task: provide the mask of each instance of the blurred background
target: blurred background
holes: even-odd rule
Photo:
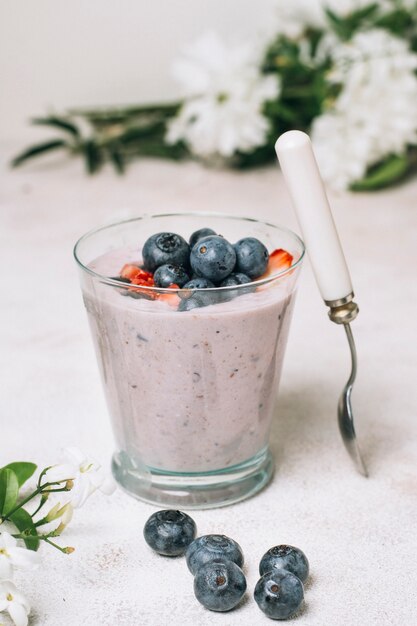
[[[70,0],[40,0],[36,2],[0,0],[1,13],[0,18],[0,133],[3,140],[28,139],[27,119],[53,109],[57,111],[73,106],[93,106],[149,102],[175,98],[178,94],[178,85],[171,76],[172,61],[186,44],[208,30],[214,30],[227,39],[241,38],[258,31],[262,33],[269,28],[277,0],[154,0],[150,2],[146,0]],[[30,137],[45,136],[45,131],[30,130]]]

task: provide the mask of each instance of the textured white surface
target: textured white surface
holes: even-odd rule
[[[304,268],[288,347],[272,439],[278,469],[272,484],[259,496],[233,507],[193,513],[200,533],[219,532],[235,537],[245,551],[249,593],[246,601],[235,613],[215,614],[205,611],[193,598],[192,579],[182,559],[171,560],[153,555],[141,539],[144,522],[154,509],[118,492],[109,499],[97,494],[75,515],[64,542],[77,548],[71,557],[43,548],[44,565],[41,571],[17,578],[33,604],[31,626],[100,626],[259,625],[272,623],[260,613],[250,595],[257,578],[257,564],[266,548],[285,541],[301,547],[310,558],[312,576],[306,590],[306,609],[293,623],[309,626],[411,625],[415,623],[416,609],[416,411],[417,401],[416,248],[417,210],[415,182],[402,187],[382,193],[331,198],[361,312],[353,327],[359,351],[359,379],[353,396],[357,428],[370,473],[368,481],[355,473],[343,448],[336,426],[336,401],[349,372],[348,350],[343,330],[329,322],[308,265]],[[14,172],[3,171],[0,214],[1,332],[0,465],[11,460],[34,460],[42,466],[55,462],[60,445],[75,444],[108,464],[112,448],[112,439],[72,257],[72,244],[81,233],[100,223],[143,211],[213,210],[266,218],[294,227],[281,177],[275,168],[243,174],[207,170],[193,164],[178,165],[148,161],[134,165],[124,179],[109,171],[93,179],[85,177],[79,163],[45,162]]]

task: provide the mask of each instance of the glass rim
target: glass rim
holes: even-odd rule
[[[210,217],[249,222],[259,224],[273,228],[293,237],[300,246],[301,252],[299,258],[291,266],[262,279],[257,279],[248,283],[238,285],[218,287],[185,289],[181,288],[175,289],[141,285],[137,286],[138,289],[148,291],[151,293],[168,293],[172,294],[182,292],[202,293],[234,291],[247,289],[250,286],[261,286],[277,280],[292,272],[302,265],[306,251],[305,244],[299,235],[290,229],[271,222],[248,217],[231,215],[225,213],[209,212],[177,212],[171,213],[145,214],[138,216],[116,221],[91,229],[82,235],[76,242],[73,249],[73,256],[79,268],[100,281],[111,286],[128,289],[130,285],[122,280],[109,277],[94,271],[82,262],[79,256],[78,250],[81,244],[94,235],[102,231],[134,222],[155,218],[180,217]]]

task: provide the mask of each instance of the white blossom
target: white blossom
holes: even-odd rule
[[[374,29],[364,32],[359,32],[347,43],[340,43],[332,52],[334,67],[328,79],[343,86],[331,109],[315,119],[312,128],[312,137],[319,164],[324,178],[334,188],[343,189],[364,176],[368,168],[392,154],[403,154],[408,145],[417,144],[417,77],[415,73],[417,66],[417,55],[410,51],[407,42],[396,37],[382,29]]]
[[[166,139],[170,144],[183,140],[193,153],[199,156],[208,157],[215,155],[230,157],[238,151],[249,152],[265,143],[269,127],[269,120],[262,114],[265,101],[274,100],[279,96],[279,78],[275,75],[262,75],[260,71],[260,54],[250,45],[226,46],[215,34],[208,34],[186,50],[184,56],[174,66],[175,75],[182,84],[185,94],[185,101],[179,113],[170,123]]]
[[[19,546],[17,541],[10,533],[3,531],[0,534],[0,580],[7,580],[13,577],[13,569],[17,568],[20,569],[33,570],[40,566],[40,557],[38,553]]]
[[[372,0],[278,0],[276,11],[277,26],[276,31],[285,35],[291,38],[298,38],[309,27],[320,29],[324,29],[327,24],[326,8],[330,9],[338,15],[343,16],[372,4]],[[380,4],[385,4],[386,0]]]
[[[25,597],[16,587],[11,581],[0,582],[0,612],[7,611],[16,626],[27,626],[28,622],[28,615],[30,611],[30,605]]]
[[[59,493],[60,501],[63,505],[67,500],[71,502],[72,507],[77,508],[83,505],[90,495],[98,490],[107,495],[109,495],[114,492],[115,486],[114,482],[111,478],[95,460],[85,454],[77,448],[73,447],[68,447],[63,450],[64,458],[64,462],[54,466],[49,469],[45,476],[46,481],[51,482],[55,482],[69,480],[73,481],[73,485],[65,498],[64,493]],[[67,515],[70,514],[68,508]]]

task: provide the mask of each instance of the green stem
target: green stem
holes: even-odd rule
[[[37,539],[44,541],[50,545],[54,547],[60,551],[65,554],[69,554],[73,551],[72,547],[69,552],[68,547],[62,547],[50,540],[49,535],[38,535]],[[27,539],[28,537],[29,536],[24,533],[20,533],[16,534],[11,535],[16,539]]]
[[[75,108],[68,111],[70,115],[76,115],[88,118],[99,118],[104,119],[118,117],[125,117],[159,112],[162,113],[169,113],[173,114],[178,110],[181,105],[181,101],[176,102],[168,102],[164,104],[136,106],[114,107],[111,107],[99,109],[93,109]]]
[[[25,498],[23,500],[4,516],[0,517],[0,524],[7,520],[9,520],[12,515],[35,497],[46,491],[49,493],[55,493],[60,492],[69,491],[69,489],[65,487],[57,489],[45,489],[48,487],[68,482],[69,478],[61,481],[55,482],[46,483],[39,487]]]
[[[42,494],[39,506],[36,509],[32,514],[32,518],[39,512],[46,502],[47,500],[47,496],[45,499]]]

